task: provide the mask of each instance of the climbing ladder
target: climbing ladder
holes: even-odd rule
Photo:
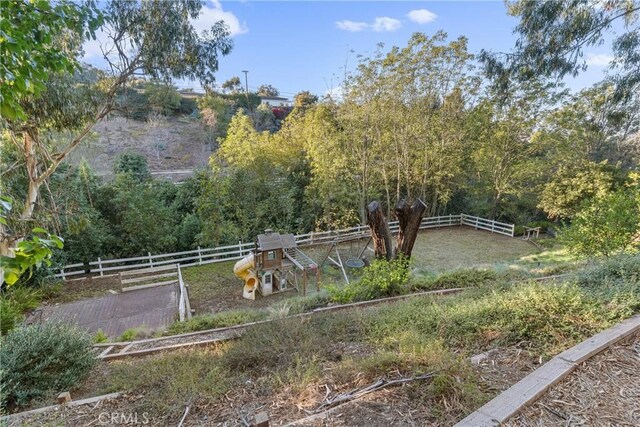
[[[286,258],[290,260],[298,269],[303,270],[308,268],[312,268],[317,265],[313,260],[304,253],[297,248],[289,248],[284,250],[284,254]]]
[[[307,279],[308,281],[307,272],[309,270],[314,272],[316,280],[316,290],[319,291],[319,270],[316,262],[309,257],[305,253],[294,247],[295,248],[290,248],[284,249],[284,256],[294,264],[297,268],[303,272],[302,295],[306,297],[307,287]],[[299,291],[296,275],[293,273],[296,289]]]

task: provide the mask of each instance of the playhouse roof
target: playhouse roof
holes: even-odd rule
[[[278,249],[285,249],[295,247],[297,246],[294,234],[281,234],[274,232],[270,233],[262,234],[258,235],[258,250],[262,251]]]

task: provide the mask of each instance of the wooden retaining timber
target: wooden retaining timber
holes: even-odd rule
[[[63,407],[78,406],[91,404],[106,400],[117,398],[121,396],[121,392],[117,392],[74,401],[73,400],[63,404],[55,405],[44,407],[0,417],[0,423],[4,424],[6,422],[14,420],[18,420],[23,417],[26,416],[58,410]]]
[[[458,423],[455,427],[492,427],[502,424],[526,406],[532,403],[553,386],[566,377],[581,363],[621,340],[635,333],[640,331],[640,316],[634,316],[604,331],[561,353],[545,364],[483,406]]]

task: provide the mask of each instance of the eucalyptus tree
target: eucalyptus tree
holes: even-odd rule
[[[102,12],[105,24],[100,28],[106,39],[100,46],[107,68],[95,83],[79,83],[76,75],[70,75],[68,67],[48,69],[53,72],[40,93],[16,92],[15,99],[25,113],[8,119],[4,124],[10,139],[20,154],[19,164],[27,171],[28,183],[19,219],[24,223],[32,218],[41,187],[73,150],[87,138],[96,123],[118,109],[118,96],[135,76],[144,75],[157,80],[180,78],[198,79],[205,85],[213,84],[219,63],[219,56],[230,52],[232,45],[227,26],[221,21],[214,23],[211,29],[198,34],[192,23],[200,14],[202,2],[190,0],[134,1],[126,0],[113,0],[108,3]],[[76,64],[82,43],[90,32],[84,31],[85,27],[80,25],[65,27],[66,20],[59,21],[50,27],[61,29],[54,33],[45,32],[49,41],[44,50],[64,39],[62,46],[56,52],[67,59],[62,63]],[[2,252],[6,254],[17,237],[3,233]],[[22,15],[8,15],[9,22],[20,22]],[[19,26],[17,31],[30,31],[35,28]],[[34,60],[37,64],[40,57],[35,55]]]
[[[482,51],[480,58],[484,63],[487,72],[503,95],[508,93],[510,84],[514,79],[521,82],[534,78],[550,78],[561,79],[567,75],[575,76],[586,69],[585,49],[601,45],[610,39],[613,58],[611,65],[615,75],[616,89],[616,99],[621,100],[634,95],[640,85],[640,27],[639,23],[640,1],[636,0],[559,0],[549,1],[527,0],[516,0],[507,3],[508,14],[521,19],[514,32],[519,36],[512,52],[502,53]]]

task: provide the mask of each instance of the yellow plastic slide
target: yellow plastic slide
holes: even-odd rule
[[[234,266],[234,274],[245,282],[243,293],[243,298],[254,300],[255,298],[255,291],[258,285],[258,278],[255,272],[255,262],[254,255],[251,254],[237,262]]]

